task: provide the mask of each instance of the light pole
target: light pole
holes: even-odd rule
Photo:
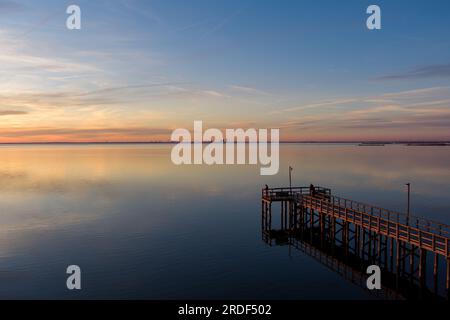
[[[289,178],[290,192],[292,196],[292,177],[291,172],[292,174],[293,169],[290,165],[289,168]]]
[[[411,184],[409,183],[406,184],[407,188],[407,217],[406,224],[409,225],[410,215],[410,200]]]

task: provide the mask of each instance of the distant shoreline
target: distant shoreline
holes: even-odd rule
[[[396,145],[419,146],[450,146],[450,141],[391,141],[389,142],[381,141],[315,141],[280,141],[279,144],[356,144],[359,146],[375,146]],[[180,142],[160,141],[154,141],[140,142],[135,142],[22,142],[0,143],[0,145],[118,145],[155,144],[177,144]],[[203,141],[204,144],[215,143],[208,141]],[[247,144],[250,142],[244,142]]]

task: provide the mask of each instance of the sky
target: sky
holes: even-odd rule
[[[0,143],[21,142],[168,141],[172,131],[178,128],[192,129],[194,120],[202,120],[205,128],[279,128],[282,141],[450,140],[450,24],[448,17],[450,2],[445,0],[424,1],[306,0],[74,0],[0,0]],[[372,3],[381,7],[382,30],[367,30],[367,8]],[[81,30],[68,30],[66,9],[71,3],[81,7]]]

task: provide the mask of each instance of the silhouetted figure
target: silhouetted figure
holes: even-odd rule
[[[269,187],[266,183],[265,188],[265,195],[268,196],[269,194]]]
[[[310,189],[309,187],[310,191],[310,195],[314,197],[316,193],[316,192],[315,188],[313,184],[310,184]]]

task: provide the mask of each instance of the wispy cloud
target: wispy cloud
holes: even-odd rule
[[[3,14],[9,14],[13,12],[21,11],[21,10],[25,9],[25,6],[22,4],[15,1],[7,0],[0,0],[0,15]]]
[[[395,92],[364,97],[333,99],[308,104],[294,108],[285,109],[278,115],[285,118],[279,127],[292,134],[307,134],[312,132],[324,135],[323,131],[338,133],[349,132],[355,136],[355,131],[364,134],[369,130],[378,136],[382,136],[393,133],[418,137],[424,133],[430,134],[434,133],[448,139],[450,134],[444,132],[446,127],[450,127],[450,87],[434,87],[430,88],[421,88],[412,90]],[[323,107],[333,107],[324,112]]]
[[[72,128],[39,127],[31,129],[10,128],[0,130],[0,142],[5,139],[9,141],[29,142],[50,141],[70,141],[74,142],[93,141],[148,141],[155,137],[169,137],[171,131],[169,129],[153,127],[119,127],[97,128]]]
[[[318,109],[322,107],[330,107],[342,105],[345,105],[359,101],[358,99],[354,98],[349,98],[347,99],[343,99],[329,100],[321,101],[314,103],[307,104],[289,108],[284,108],[286,109],[272,111],[270,114],[278,114],[282,113],[300,111],[310,109]]]
[[[98,72],[98,68],[92,65],[73,62],[68,60],[51,58],[46,58],[33,55],[21,54],[10,55],[4,54],[0,54],[0,63],[4,64],[6,69],[19,70],[26,70],[30,71],[35,70],[41,73],[46,72],[50,72],[54,73],[58,72],[75,73]]]
[[[247,9],[247,6],[243,6],[232,13],[217,23],[204,34],[203,37],[212,35],[221,29],[242,13],[243,11]]]
[[[202,92],[202,93],[208,96],[219,98],[222,98],[227,96],[217,91],[213,90],[205,90],[203,91]]]
[[[44,50],[39,50],[39,45],[35,46],[33,41],[26,41],[21,37],[17,37],[17,32],[5,29],[0,29],[0,45],[1,43],[0,62],[1,69],[0,76],[1,85],[0,92],[4,93],[10,91],[27,90],[49,88],[55,89],[55,85],[59,85],[63,86],[69,83],[68,79],[55,82],[53,77],[59,77],[59,79],[63,79],[67,77],[81,76],[86,77],[90,75],[102,76],[106,73],[99,65],[92,61],[71,58],[70,55],[61,55],[51,50],[52,44],[47,44]],[[56,53],[54,54],[48,54],[48,50]]]
[[[269,93],[259,89],[254,88],[254,87],[238,85],[233,85],[229,86],[229,88],[235,91],[246,94],[255,95],[270,95]]]
[[[450,77],[450,64],[437,64],[433,65],[430,65],[419,67],[409,71],[393,74],[383,76],[376,79],[378,80],[395,80],[412,79],[435,78],[446,78]]]
[[[378,98],[385,99],[383,98],[394,99],[414,99],[422,97],[435,97],[443,95],[448,95],[450,91],[450,87],[441,86],[437,87],[433,87],[421,88],[410,90],[396,92],[392,92],[383,94]]]
[[[24,115],[29,113],[25,111],[15,110],[0,110],[0,116],[4,116],[17,115]]]
[[[128,10],[133,14],[144,17],[146,19],[154,21],[159,24],[163,24],[164,20],[157,14],[156,10],[153,9],[148,7],[148,3],[146,6],[142,6],[142,2],[140,5],[138,1],[132,0],[121,0],[121,2],[122,6],[126,8]]]

